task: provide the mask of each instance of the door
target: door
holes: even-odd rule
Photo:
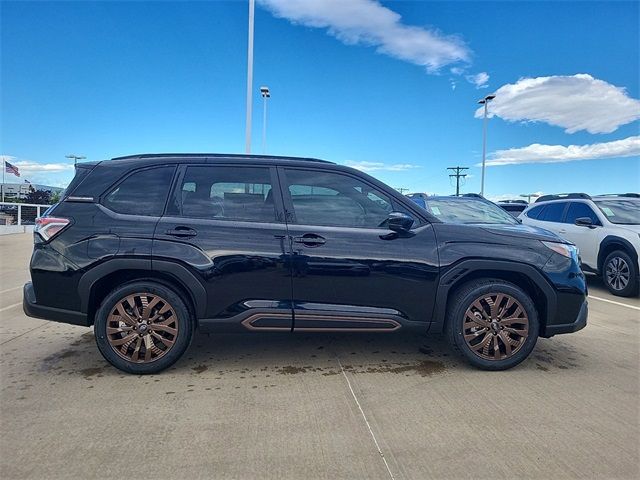
[[[567,205],[567,202],[553,202],[542,206],[542,208],[535,218],[531,223],[536,226],[549,230],[563,237],[563,232],[566,232],[565,225],[562,223]]]
[[[575,244],[579,249],[581,261],[585,264],[593,269],[597,269],[597,258],[599,246],[601,239],[600,237],[602,225],[601,221],[593,210],[588,204],[581,202],[574,201],[569,203],[568,207],[561,230],[561,235],[569,241]],[[590,218],[592,222],[592,227],[575,225],[576,219],[584,217]]]
[[[206,290],[207,306],[199,325],[204,329],[241,330],[245,329],[290,330],[292,325],[291,304],[291,281],[289,265],[285,263],[286,228],[275,168],[234,165],[183,165],[173,188],[174,193],[167,208],[167,214],[159,221],[154,241],[153,257],[154,267],[165,261],[175,261],[188,266]]]
[[[343,172],[290,167],[279,170],[288,222],[289,245],[291,249],[293,285],[294,331],[339,330],[396,330],[406,323],[430,321],[434,304],[438,269],[436,241],[431,225],[423,221],[415,224],[410,234],[397,234],[386,228],[386,220],[390,211],[406,209],[394,198],[364,179]]]

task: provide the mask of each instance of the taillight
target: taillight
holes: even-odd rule
[[[69,225],[70,221],[69,219],[56,217],[36,217],[34,232],[38,234],[44,241],[49,241],[63,230],[63,229]]]

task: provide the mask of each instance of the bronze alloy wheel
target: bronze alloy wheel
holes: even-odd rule
[[[468,347],[478,356],[487,360],[503,360],[511,357],[522,348],[528,336],[529,330],[529,320],[525,310],[518,300],[508,294],[500,293],[489,293],[477,298],[466,311],[463,323],[463,336]]]
[[[108,317],[106,330],[108,341],[113,350],[121,357],[130,362],[139,363],[147,363],[152,362],[162,357],[170,351],[176,341],[179,325],[179,319],[171,304],[158,295],[149,293],[136,293],[127,296],[118,301],[111,311]]]

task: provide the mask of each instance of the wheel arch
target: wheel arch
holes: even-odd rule
[[[181,265],[173,262],[153,262],[153,269],[150,260],[143,260],[116,259],[102,263],[83,275],[78,286],[81,302],[81,311],[86,314],[90,326],[94,323],[95,314],[104,298],[117,286],[134,281],[148,280],[157,282],[175,290],[182,296],[185,302],[196,318],[202,318],[206,309],[206,291],[194,275]]]
[[[486,260],[467,260],[459,263],[444,274],[441,279],[438,288],[434,319],[428,331],[436,333],[444,331],[447,311],[450,306],[450,302],[457,290],[470,281],[483,278],[508,281],[523,289],[531,298],[538,312],[541,334],[543,333],[546,325],[553,322],[556,309],[556,296],[553,288],[540,272],[532,266],[515,262]]]
[[[603,239],[600,245],[598,253],[597,266],[599,275],[603,273],[604,263],[605,260],[609,254],[616,250],[622,250],[630,256],[635,263],[636,269],[638,268],[638,254],[632,244],[627,240],[619,236],[609,235]]]

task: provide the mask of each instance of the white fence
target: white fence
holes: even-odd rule
[[[0,202],[0,234],[13,233],[22,233],[32,228],[35,223],[35,219],[43,214],[51,205],[41,205],[20,203]]]

